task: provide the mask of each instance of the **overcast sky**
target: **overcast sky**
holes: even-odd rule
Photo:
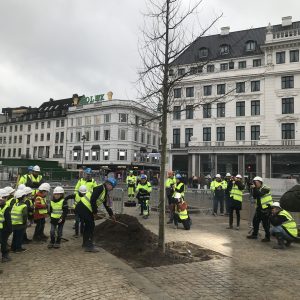
[[[134,83],[137,78],[137,69],[139,65],[138,45],[139,29],[142,23],[141,11],[145,10],[145,0],[0,0],[0,108],[22,105],[27,106],[38,106],[49,98],[60,99],[71,97],[73,93],[83,94],[87,96],[102,93],[106,93],[110,90],[114,92],[114,98],[125,99],[135,99],[137,94]],[[211,29],[210,34],[218,33],[221,26],[230,26],[232,31],[264,26],[270,22],[274,24],[281,23],[281,17],[291,15],[294,21],[300,21],[300,1],[294,0],[254,0],[250,1],[234,0],[204,0],[198,15],[204,28],[218,14],[223,13],[223,18]],[[183,0],[184,4],[190,0]]]

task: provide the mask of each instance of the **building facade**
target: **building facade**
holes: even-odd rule
[[[188,74],[174,89],[174,102],[173,113],[169,118],[169,167],[195,176],[229,172],[234,174],[239,173],[252,176],[277,177],[300,176],[300,133],[299,129],[300,105],[300,64],[299,59],[300,37],[300,22],[292,22],[291,16],[281,19],[283,24],[234,32],[230,32],[228,27],[222,28],[220,34],[199,38],[178,58],[173,67],[171,76]]]

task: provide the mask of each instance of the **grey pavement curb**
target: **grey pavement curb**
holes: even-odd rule
[[[124,262],[102,248],[101,249],[101,255],[108,263],[112,268],[121,272],[124,276],[130,283],[136,287],[143,293],[151,299],[156,300],[172,300],[173,298],[171,297],[159,287],[155,285],[150,281]],[[98,246],[101,247],[101,245]]]

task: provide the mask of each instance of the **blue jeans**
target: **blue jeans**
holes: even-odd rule
[[[289,235],[283,228],[283,227],[279,225],[280,226],[276,226],[272,227],[271,232],[272,235],[275,236],[279,235],[283,240],[290,241],[294,241],[294,238]]]
[[[57,244],[60,244],[62,235],[63,233],[63,229],[64,223],[54,224],[51,223],[51,227],[50,234],[51,242],[53,245],[56,241]],[[55,238],[56,232],[57,230],[57,237],[55,241]]]
[[[213,203],[213,209],[214,213],[216,213],[217,215],[218,209],[218,205],[220,202],[220,213],[223,214],[224,212],[224,196],[214,196]]]

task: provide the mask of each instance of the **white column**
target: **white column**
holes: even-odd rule
[[[265,178],[266,176],[266,154],[263,153],[261,156],[261,163],[262,171],[261,169],[262,173],[262,178]]]

